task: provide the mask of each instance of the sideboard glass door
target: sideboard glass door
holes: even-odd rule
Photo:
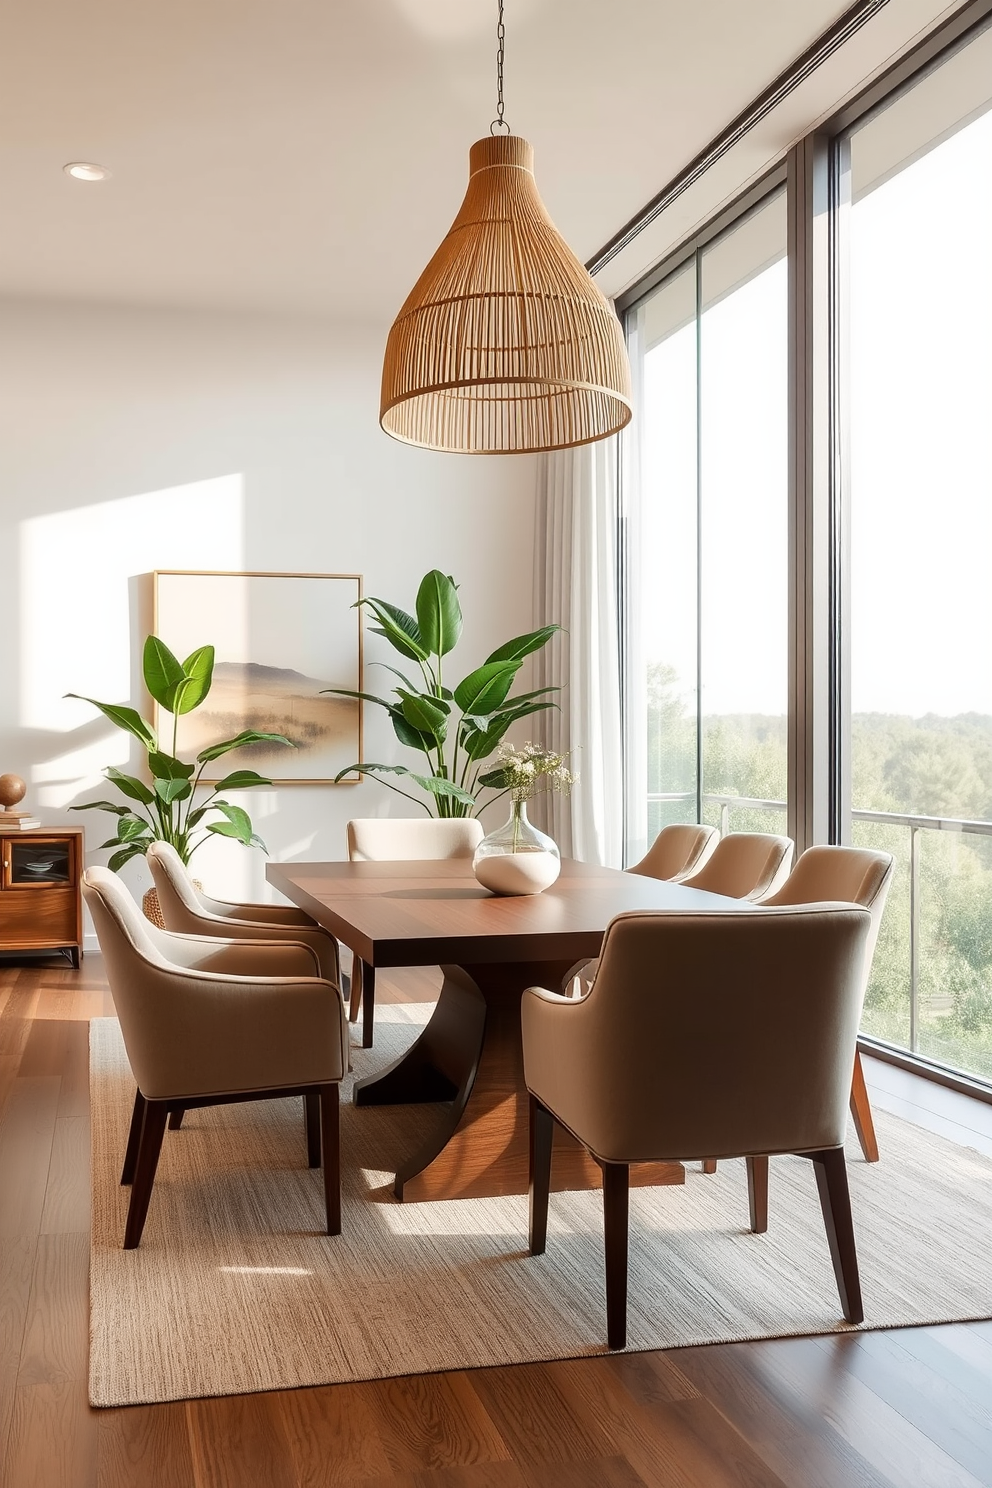
[[[54,885],[68,885],[72,883],[72,843],[66,840],[40,839],[35,837],[28,841],[7,840],[4,858],[4,888],[50,887]]]

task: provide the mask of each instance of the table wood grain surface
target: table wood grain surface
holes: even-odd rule
[[[741,900],[625,872],[564,859],[557,884],[537,895],[500,898],[477,883],[467,858],[437,862],[348,862],[267,864],[267,880],[313,917],[371,966],[438,965],[446,961],[483,963],[591,958],[598,954],[606,927],[618,913],[635,910],[741,910]]]

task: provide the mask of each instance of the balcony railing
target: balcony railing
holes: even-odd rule
[[[921,967],[921,833],[926,832],[943,832],[992,837],[992,822],[859,809],[852,809],[852,820],[905,828],[909,833],[909,904],[910,926],[909,965],[909,1050],[914,1053],[919,1053]],[[720,835],[728,833],[731,809],[787,813],[787,804],[783,801],[706,792],[702,798],[704,804],[720,806]],[[695,802],[695,793],[691,792],[648,793],[647,802]]]

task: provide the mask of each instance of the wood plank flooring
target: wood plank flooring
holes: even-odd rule
[[[365,1488],[864,1488],[966,1488],[992,1484],[992,1322],[859,1335],[718,1346],[455,1373],[106,1411],[89,1410],[86,1392],[88,1333],[88,1146],[87,1019],[113,1012],[98,957],[89,955],[78,973],[54,961],[0,966],[0,1483],[6,1488],[302,1488],[360,1484]],[[425,999],[436,985],[428,971],[412,971],[381,978],[379,1000]]]

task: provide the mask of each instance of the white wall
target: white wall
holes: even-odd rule
[[[467,624],[456,658],[466,671],[506,638],[531,627],[534,463],[530,457],[476,458],[433,454],[396,444],[377,428],[378,382],[385,327],[297,320],[17,302],[0,305],[0,766],[29,781],[27,804],[47,823],[85,822],[91,849],[110,834],[105,814],[66,815],[69,805],[92,797],[103,766],[128,759],[124,738],[83,703],[62,700],[66,690],[141,705],[135,661],[145,629],[134,576],[167,567],[363,573],[365,590],[412,608],[416,582],[432,566],[450,572],[459,584]],[[353,815],[410,814],[413,809],[375,783],[356,786],[284,787],[243,796],[273,859],[344,857],[344,822]],[[207,887],[220,895],[266,897],[263,856],[216,840],[195,859]],[[366,757],[384,762],[404,757],[378,709],[366,708]],[[367,664],[366,689],[388,692],[387,673]],[[390,655],[384,641],[368,636],[365,662]],[[123,872],[136,888],[148,881],[141,859]]]

